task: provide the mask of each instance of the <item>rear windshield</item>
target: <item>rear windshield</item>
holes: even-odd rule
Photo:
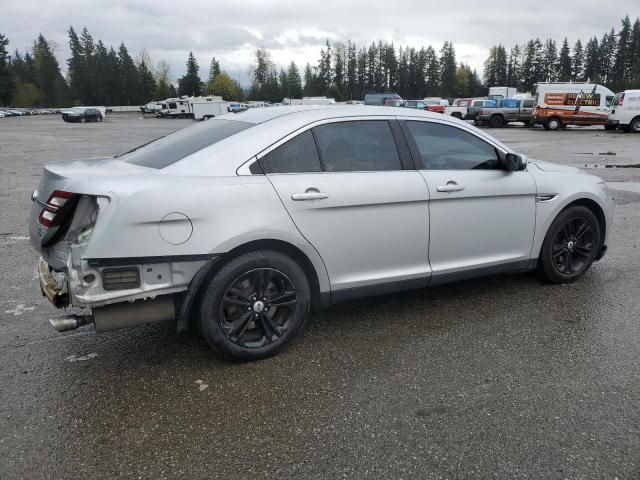
[[[253,123],[231,120],[218,120],[212,119],[196,125],[191,126],[144,144],[130,151],[115,157],[125,162],[146,167],[160,169],[166,167],[215,143],[254,126]]]

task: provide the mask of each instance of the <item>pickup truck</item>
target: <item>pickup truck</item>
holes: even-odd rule
[[[502,127],[511,122],[522,122],[527,125],[531,125],[535,100],[531,99],[504,99],[499,102],[496,108],[481,108],[477,117],[477,121],[481,122],[495,128]]]
[[[482,125],[482,121],[477,118],[479,114],[481,109],[495,108],[498,106],[498,102],[495,100],[480,99],[478,100],[474,100],[471,106],[468,107],[467,114],[465,117],[465,120],[473,120],[476,125],[478,126]]]

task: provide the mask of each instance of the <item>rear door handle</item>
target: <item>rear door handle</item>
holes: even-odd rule
[[[446,185],[442,186],[437,186],[436,189],[439,192],[453,192],[460,191],[464,190],[465,187],[462,185],[458,185],[457,182],[453,181],[449,181]]]
[[[313,188],[309,188],[303,193],[295,193],[290,196],[293,201],[300,201],[319,200],[328,198],[328,194],[321,192],[317,189]]]

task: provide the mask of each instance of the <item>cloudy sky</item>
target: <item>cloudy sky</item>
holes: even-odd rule
[[[392,41],[397,45],[421,46],[432,44],[437,50],[446,39],[454,42],[458,60],[469,63],[480,71],[490,46],[501,43],[509,47],[533,37],[553,37],[559,42],[568,35],[571,45],[578,38],[585,39],[595,34],[599,36],[612,27],[618,28],[620,19],[627,13],[634,17],[640,14],[639,0],[560,0],[556,1],[472,0],[397,0],[384,2],[373,0],[209,0],[195,1],[141,0],[0,0],[0,31],[9,37],[11,50],[28,48],[39,32],[54,43],[62,68],[69,55],[67,29],[71,24],[79,32],[85,25],[95,39],[116,47],[123,40],[134,57],[145,48],[155,63],[163,59],[170,63],[174,79],[184,74],[187,52],[193,51],[201,67],[201,77],[206,77],[211,57],[218,58],[223,69],[246,85],[255,49],[262,46],[269,49],[276,65],[286,65],[293,59],[301,67],[308,62],[315,64],[325,40],[342,41],[350,39],[360,46],[377,39]]]

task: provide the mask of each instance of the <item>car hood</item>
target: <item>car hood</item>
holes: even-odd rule
[[[540,170],[547,172],[575,173],[587,173],[582,170],[576,167],[569,166],[557,164],[549,162],[537,160],[529,160],[529,163],[536,165]]]

